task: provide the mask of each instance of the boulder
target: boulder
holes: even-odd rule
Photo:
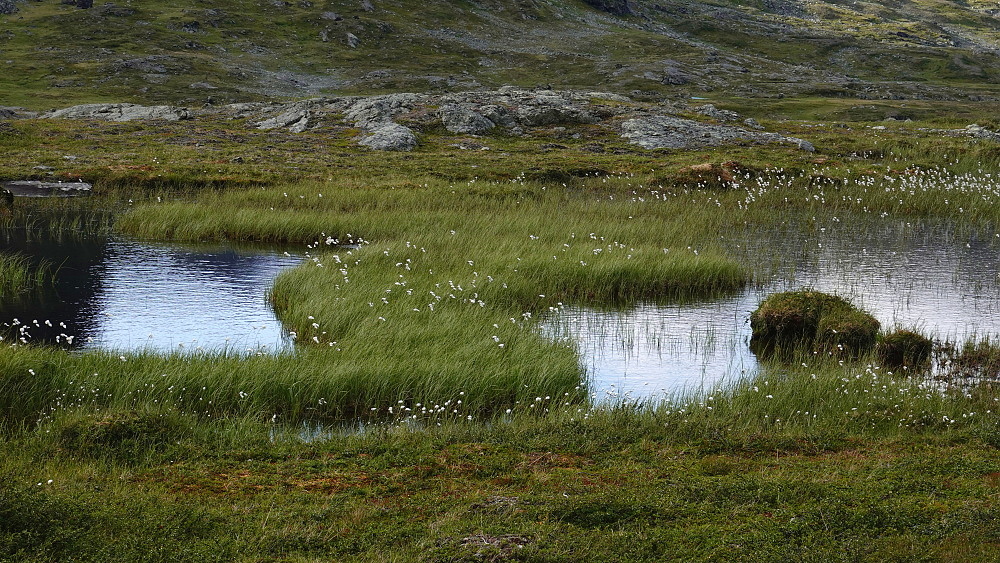
[[[346,118],[360,128],[372,130],[391,121],[396,116],[409,111],[417,105],[427,101],[427,96],[416,94],[403,93],[354,99],[344,113]]]
[[[453,133],[479,135],[487,133],[497,125],[488,118],[470,108],[451,104],[442,106],[439,110],[439,114],[444,125],[447,130]]]
[[[390,151],[409,151],[416,147],[417,143],[416,137],[412,130],[399,124],[389,122],[373,130],[371,134],[359,142],[359,144],[375,150]]]
[[[352,33],[348,32],[346,35],[346,41],[347,45],[351,48],[357,48],[360,44],[360,40],[357,36]]]
[[[514,117],[506,107],[492,104],[488,104],[478,108],[480,113],[487,119],[496,125],[508,128],[516,127],[517,123]]]
[[[13,0],[0,0],[0,15],[10,15],[16,13],[18,9]]]
[[[255,124],[257,129],[266,130],[287,127],[293,128],[300,127],[300,130],[295,132],[300,132],[305,129],[305,125],[300,126],[303,122],[308,123],[310,111],[299,108],[294,108],[278,115],[261,121]]]
[[[736,121],[741,119],[741,116],[736,112],[720,109],[711,104],[706,104],[695,108],[695,112],[720,121]]]
[[[517,108],[516,115],[517,121],[526,126],[541,126],[563,124],[594,123],[598,120],[587,111],[581,107],[573,104],[561,97],[545,95],[540,95],[523,101],[526,102]]]
[[[127,6],[120,6],[110,2],[104,4],[96,11],[99,16],[106,17],[128,17],[135,14],[136,10]]]
[[[787,142],[795,144],[801,149],[811,152],[816,149],[806,141],[783,136],[775,133],[752,131],[737,126],[707,124],[687,119],[663,115],[653,115],[630,119],[622,123],[622,137],[628,139],[633,143],[647,149],[682,149],[701,148],[742,142],[761,143],[776,143]]]
[[[37,112],[32,112],[20,107],[8,106],[0,106],[0,119],[34,118],[38,116]]]
[[[70,197],[90,195],[92,188],[92,184],[81,182],[51,182],[31,180],[11,181],[0,183],[0,190],[16,197]]]
[[[109,121],[155,120],[176,121],[190,118],[190,114],[187,109],[170,106],[144,106],[133,104],[85,104],[66,108],[41,116],[45,118],[82,119],[99,119]]]

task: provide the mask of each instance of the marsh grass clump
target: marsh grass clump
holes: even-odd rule
[[[191,436],[192,430],[189,421],[185,421],[177,410],[143,412],[132,410],[121,410],[97,416],[72,416],[65,420],[58,432],[58,444],[62,450],[89,457],[98,456],[111,456],[128,459],[147,451],[160,451],[179,440]]]
[[[1000,374],[1000,343],[990,338],[968,340],[959,348],[948,344],[942,345],[942,354],[945,359],[944,364],[948,367],[945,371],[945,377],[967,378],[997,378]]]
[[[757,176],[761,171],[736,161],[727,161],[720,163],[709,163],[697,164],[681,168],[673,175],[666,179],[667,183],[680,187],[692,189],[703,189],[728,190],[737,188],[741,179],[746,180]]]
[[[932,340],[914,331],[900,329],[884,335],[880,338],[876,348],[877,356],[884,366],[891,369],[910,368],[923,368],[929,365],[934,346]]]
[[[47,263],[34,264],[25,256],[21,254],[0,252],[0,296],[4,296],[16,294],[45,284],[55,278],[51,272],[51,268]]]
[[[869,314],[856,308],[849,302],[837,296],[810,290],[801,290],[774,294],[766,298],[750,317],[752,332],[750,347],[755,353],[764,357],[774,355],[785,356],[795,351],[806,349],[819,350],[835,356],[856,357],[870,350],[875,345],[880,323]]]

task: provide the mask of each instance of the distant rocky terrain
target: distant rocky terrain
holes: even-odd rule
[[[599,92],[532,90],[506,87],[498,90],[440,94],[399,93],[383,95],[316,98],[299,101],[243,103],[193,108],[128,104],[84,104],[46,112],[34,112],[20,108],[4,108],[10,118],[62,119],[83,119],[113,121],[166,121],[195,120],[208,116],[245,120],[248,126],[261,130],[286,129],[296,134],[318,127],[341,126],[358,129],[357,143],[375,150],[406,151],[414,149],[420,143],[418,130],[439,126],[454,134],[474,136],[495,134],[520,135],[532,128],[591,125],[611,131],[643,149],[689,149],[730,144],[787,143],[810,152],[814,150],[808,141],[762,130],[759,124],[734,112],[717,109],[711,104],[696,106],[642,103],[618,94]]]
[[[42,110],[99,101],[192,106],[328,96],[401,92],[447,93],[496,89],[504,85],[532,88],[613,91],[641,100],[678,100],[709,95],[747,98],[805,96],[881,99],[1000,100],[1000,10],[995,3],[977,0],[958,3],[903,0],[893,2],[802,0],[472,0],[461,3],[443,0],[223,0],[158,3],[123,0],[0,0],[0,104]],[[476,129],[487,124],[473,115],[449,115],[451,127]]]

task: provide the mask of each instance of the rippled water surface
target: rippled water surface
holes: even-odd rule
[[[0,300],[0,320],[10,323],[15,319],[28,326],[27,333],[29,340],[57,342],[75,347],[127,350],[179,350],[280,351],[292,345],[266,300],[267,292],[277,273],[298,263],[301,259],[271,250],[153,244],[115,239],[9,243],[18,250],[34,256],[42,256],[59,266],[56,289],[16,300]]]
[[[542,330],[555,337],[569,339],[578,345],[596,393],[600,396],[646,397],[711,387],[757,369],[756,357],[749,351],[749,314],[768,293],[809,287],[845,297],[875,315],[885,328],[916,328],[928,335],[953,341],[1000,333],[1000,248],[993,233],[960,234],[950,227],[902,223],[853,225],[832,221],[824,225],[806,224],[765,231],[748,229],[748,234],[725,241],[731,250],[747,261],[770,272],[754,287],[729,296],[705,301],[665,305],[643,304],[625,311],[604,311],[579,307],[569,308],[546,320]]]

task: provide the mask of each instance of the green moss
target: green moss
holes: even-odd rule
[[[897,330],[879,338],[876,351],[883,365],[891,369],[910,368],[922,368],[929,365],[933,346],[932,340],[914,331],[906,330]]]
[[[751,315],[750,320],[752,329],[751,348],[758,355],[769,356],[775,353],[786,355],[795,351],[820,351],[837,356],[856,356],[868,351],[874,346],[880,323],[869,314],[856,308],[849,302],[837,296],[809,290],[775,293],[767,297]]]

